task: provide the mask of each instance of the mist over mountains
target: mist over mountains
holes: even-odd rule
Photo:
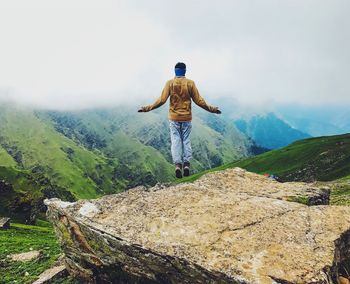
[[[235,124],[238,129],[256,142],[260,146],[269,149],[273,149],[280,148],[289,144],[297,140],[311,137],[311,136],[296,129],[287,124],[286,122],[279,118],[273,113],[270,113],[262,115],[256,115],[246,120],[244,119],[235,120]]]
[[[315,104],[291,103],[287,103],[281,104],[274,101],[265,101],[264,103],[256,102],[248,104],[233,98],[225,97],[220,97],[212,101],[223,109],[223,116],[235,120],[243,120],[247,121],[254,117],[265,117],[272,113],[279,119],[282,120],[291,127],[304,133],[312,136],[333,135],[341,134],[350,132],[350,111],[349,113],[350,104],[338,102],[337,104],[321,104],[315,101]]]
[[[283,118],[288,124],[297,129],[313,136],[332,135],[341,134],[350,132],[350,114],[349,110],[350,106],[346,104],[342,105],[321,105],[307,106],[299,104],[300,105],[280,105],[275,110],[276,114]]]

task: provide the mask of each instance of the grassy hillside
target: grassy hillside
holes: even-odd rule
[[[8,152],[0,145],[0,162],[2,166],[14,167],[18,164],[16,162]]]
[[[124,188],[124,179],[113,178],[114,170],[118,163],[111,162],[100,153],[87,150],[56,131],[51,125],[40,119],[31,111],[10,106],[2,106],[0,112],[0,179],[11,185],[11,187],[3,186],[6,192],[1,192],[0,209],[4,214],[19,218],[28,222],[33,221],[38,212],[42,211],[42,200],[46,197],[57,197],[70,200],[85,198],[93,198],[111,192],[115,192]]]
[[[350,134],[330,136],[306,139],[298,141],[278,150],[270,151],[254,157],[231,163],[225,165],[208,171],[212,171],[235,167],[241,167],[253,172],[260,173],[267,173],[277,175],[283,181],[330,181],[338,179],[350,179]],[[204,172],[183,180],[188,181],[195,180],[205,173]]]
[[[40,220],[36,226],[11,223],[11,228],[7,230],[0,230],[0,283],[32,283],[37,279],[39,275],[54,264],[61,253],[54,231],[50,224]],[[25,262],[11,262],[7,260],[7,255],[18,253],[28,252],[32,250],[38,250],[42,252],[42,257],[36,260]],[[54,283],[64,283],[68,284],[79,283],[69,278],[60,280]]]
[[[56,131],[82,147],[94,152],[98,152],[108,158],[109,162],[114,162],[114,173],[115,177],[123,178],[125,189],[139,185],[152,185],[159,181],[163,182],[168,181],[173,179],[173,168],[167,159],[156,149],[150,145],[146,145],[137,137],[131,136],[122,126],[125,122],[119,113],[115,111],[101,110],[86,110],[79,112],[41,112],[39,116],[53,126]],[[132,117],[129,117],[130,121],[129,124],[133,123]]]
[[[103,156],[96,154],[81,147],[57,132],[50,125],[46,124],[38,118],[30,111],[8,108],[1,108],[0,115],[0,146],[13,158],[9,162],[9,156],[4,161],[0,159],[0,166],[15,166],[19,169],[30,170],[33,172],[40,172],[56,185],[69,190],[76,198],[93,198],[105,192],[111,191],[112,184],[107,176],[112,174],[112,168],[108,166],[107,161]]]
[[[42,173],[28,170],[22,170],[10,167],[6,167],[0,166],[0,216],[6,216],[11,217],[20,222],[27,223],[33,223],[38,215],[42,215],[45,210],[43,203],[44,198],[58,197],[64,200],[74,201],[76,199],[70,191],[54,184]]]
[[[123,151],[124,146],[131,147],[122,143],[115,143],[120,135],[125,135],[125,141],[136,141],[141,142],[132,150],[146,153],[153,149],[160,153],[165,159],[167,164],[171,164],[169,127],[167,117],[167,109],[165,108],[153,112],[145,113],[137,113],[135,108],[126,106],[108,109],[76,111],[77,112],[46,112],[41,114],[51,120],[56,130],[66,136],[90,149],[98,149],[102,152],[108,155],[114,151],[118,152]],[[252,142],[250,141],[231,124],[226,122],[215,115],[206,113],[202,110],[197,110],[193,122],[193,127],[192,140],[194,153],[193,154],[193,170],[200,171],[223,164],[236,159],[249,156],[251,153]],[[129,163],[133,164],[137,167],[142,166],[142,161],[128,159],[122,155],[118,155],[118,158]],[[163,161],[158,159],[158,164],[164,165]],[[156,161],[158,156],[155,156]]]

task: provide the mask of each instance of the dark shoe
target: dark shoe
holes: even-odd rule
[[[175,174],[177,178],[182,178],[182,164],[176,164],[175,167]]]
[[[183,174],[185,177],[190,176],[190,164],[189,162],[185,162],[184,165]]]

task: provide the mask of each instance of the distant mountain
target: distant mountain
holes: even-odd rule
[[[47,111],[36,111],[10,105],[1,105],[0,110],[0,211],[23,218],[27,221],[33,220],[42,209],[42,199],[49,197],[57,197],[67,200],[86,198],[93,198],[140,185],[153,185],[158,182],[165,182],[174,180],[173,168],[170,152],[169,128],[165,109],[147,113],[137,113],[135,108],[125,106],[111,109],[99,109],[69,112]],[[252,155],[257,148],[255,144],[231,124],[212,114],[207,114],[203,112],[199,115],[195,115],[193,122],[193,171],[200,171]]]
[[[302,103],[304,102],[283,104],[277,103],[258,104],[251,103],[247,104],[241,103],[231,97],[222,97],[213,101],[214,105],[219,105],[223,112],[222,116],[228,119],[235,120],[247,120],[252,117],[257,116],[263,116],[267,113],[272,113],[293,128],[314,137],[329,135],[335,135],[347,133],[350,133],[350,119],[349,104],[334,104],[316,105],[318,104],[308,105]]]
[[[235,121],[235,124],[238,129],[249,137],[256,142],[257,145],[268,149],[275,149],[283,147],[297,140],[307,138],[311,136],[292,127],[273,113],[267,113],[269,114],[255,115],[247,119],[239,119]]]
[[[299,105],[281,105],[276,108],[276,113],[292,126],[313,136],[335,135],[339,134],[350,133],[350,117],[349,106],[345,105],[307,106]]]

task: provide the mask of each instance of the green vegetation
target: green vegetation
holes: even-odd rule
[[[170,150],[170,135],[166,108],[145,114],[136,113],[134,108],[125,106],[119,108],[96,110],[88,110],[72,112],[41,112],[40,116],[51,122],[58,132],[89,149],[97,149],[109,157],[113,155],[113,159],[118,159],[121,164],[127,163],[132,168],[143,168],[145,156],[150,156],[158,164],[170,171],[162,180],[159,174],[157,181],[170,181],[173,177],[173,171]],[[194,117],[192,139],[194,152],[193,169],[199,171],[226,163],[250,155],[251,142],[232,125],[211,114],[207,114],[203,111],[198,110],[199,114]],[[129,159],[128,151],[139,153],[134,159]],[[157,174],[154,168],[152,174]]]
[[[350,205],[350,183],[336,182],[330,187],[332,188],[330,202],[333,205]]]
[[[52,266],[57,260],[61,252],[52,227],[47,221],[38,221],[36,226],[17,224],[11,224],[11,228],[7,230],[0,230],[0,283],[32,283],[44,271]],[[38,250],[42,252],[42,256],[36,260],[25,262],[12,262],[7,259],[7,256],[11,254],[27,252],[33,250]],[[56,283],[74,283],[74,280],[65,280],[59,281]]]
[[[0,127],[0,146],[13,158],[12,165],[14,160],[17,168],[25,170],[33,170],[36,172],[40,172],[54,184],[60,187],[67,189],[77,198],[93,198],[112,190],[110,180],[107,175],[112,175],[112,168],[108,169],[107,160],[100,156],[77,145],[72,141],[55,131],[52,127],[41,120],[30,111],[6,107],[1,109],[0,118],[1,122]],[[9,166],[8,158],[5,162],[0,161],[0,166]]]
[[[7,153],[5,149],[3,149],[0,145],[0,157],[1,165],[11,167],[15,167],[16,165],[16,161]]]
[[[231,163],[199,173],[182,180],[181,182],[191,182],[197,179],[205,173],[214,171],[223,170],[228,168],[239,167],[243,168],[249,171],[262,174],[267,173],[276,175],[283,181],[330,181],[338,179],[349,179],[350,171],[350,134],[313,138],[298,141],[280,149],[271,151],[243,160]]]
[[[290,198],[289,201],[294,202],[300,203],[306,205],[310,204],[309,203],[309,197],[307,196],[297,196]]]
[[[165,182],[173,179],[172,166],[158,149],[145,143],[136,133],[132,134],[127,130],[141,121],[135,121],[132,115],[128,115],[129,112],[123,109],[111,109],[109,110],[87,110],[79,112],[42,112],[38,113],[39,117],[54,128],[58,134],[59,133],[77,145],[106,158],[108,166],[112,168],[112,175],[110,178],[113,183],[118,181],[122,189],[130,188],[140,185],[153,185],[157,182]],[[154,139],[158,124],[150,124],[153,130],[151,135]],[[149,136],[151,130],[147,132],[148,129],[144,129]]]
[[[15,217],[17,221],[31,223],[33,220],[34,215],[38,214],[39,208],[37,205],[37,200],[39,200],[42,195],[40,191],[41,187],[40,182],[33,180],[28,171],[19,170],[9,167],[0,167],[0,177],[6,181],[6,183],[0,181],[0,190],[1,194],[0,203],[0,216],[4,216]]]

